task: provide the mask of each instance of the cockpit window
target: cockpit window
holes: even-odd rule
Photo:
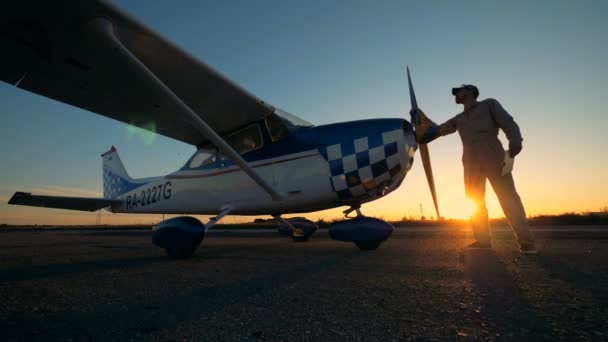
[[[236,132],[224,138],[225,140],[237,153],[242,154],[255,150],[259,148],[263,145],[263,142],[259,126],[258,124],[254,124]]]
[[[199,150],[191,159],[189,164],[189,168],[196,168],[208,165],[216,161],[217,155],[216,150],[211,148],[205,148]]]

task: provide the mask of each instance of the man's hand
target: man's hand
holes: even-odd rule
[[[423,126],[436,125],[433,121],[428,118],[422,110],[418,109],[412,109],[410,112],[411,117],[411,121],[414,126]]]
[[[511,141],[509,144],[509,150],[511,158],[513,158],[521,152],[522,148],[522,142],[520,141]]]
[[[409,113],[410,113],[411,121],[412,125],[416,126],[421,124],[421,116],[425,114],[419,109],[411,109]]]
[[[415,133],[416,141],[422,144],[426,144],[430,142],[440,136],[440,127],[432,121],[426,116],[422,110],[418,109],[414,109],[410,111],[412,122],[415,129]]]

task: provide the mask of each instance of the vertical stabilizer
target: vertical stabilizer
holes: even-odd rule
[[[125,193],[130,191],[146,183],[132,179],[128,174],[117,152],[116,148],[112,145],[111,149],[101,155],[102,159],[103,177],[103,182],[104,198],[114,199]]]

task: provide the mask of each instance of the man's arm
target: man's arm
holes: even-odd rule
[[[497,100],[493,99],[489,99],[489,105],[490,111],[493,117],[499,128],[503,130],[509,141],[509,149],[511,157],[515,157],[521,151],[523,138],[522,139],[521,133],[519,127],[512,117],[501,105]]]
[[[439,132],[441,136],[448,135],[453,133],[457,131],[456,117],[454,117],[443,123],[444,124],[439,125]]]

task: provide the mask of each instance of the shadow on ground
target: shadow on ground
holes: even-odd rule
[[[525,298],[516,282],[494,250],[481,250],[464,250],[465,272],[481,299],[481,314],[487,318],[496,328],[504,333],[508,339],[516,338],[539,339],[546,338],[549,332]]]

